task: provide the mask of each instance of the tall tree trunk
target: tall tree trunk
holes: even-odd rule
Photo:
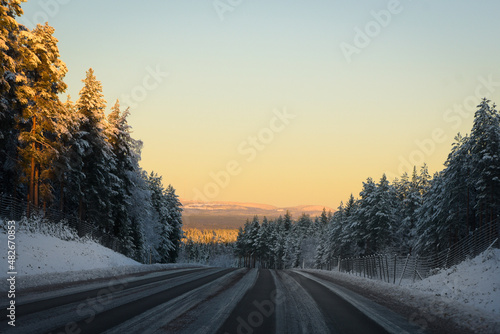
[[[60,208],[61,214],[64,210],[64,182],[65,181],[61,180],[60,185]]]
[[[35,168],[35,172],[34,189],[34,204],[37,209],[39,206],[39,182],[40,168],[38,164]]]
[[[34,153],[36,149],[36,144],[34,141],[32,144],[32,149],[31,166],[31,170],[29,184],[28,205],[28,210],[27,208],[28,216],[30,216],[31,212],[31,207],[35,202],[35,158]],[[34,135],[36,128],[36,117],[33,117],[32,133]]]
[[[467,189],[467,201],[466,214],[467,232],[471,231],[470,230],[470,224],[469,217],[470,209],[469,205],[470,201],[470,190],[468,186]]]
[[[83,218],[83,200],[82,195],[80,195],[79,202],[79,219],[82,220]]]

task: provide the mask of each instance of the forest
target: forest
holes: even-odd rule
[[[412,175],[404,174],[390,183],[385,174],[377,181],[369,178],[364,182],[358,199],[351,195],[345,203],[341,203],[334,214],[325,213],[313,219],[305,215],[294,221],[289,214],[269,222],[264,216],[262,222],[256,217],[239,230],[235,251],[241,265],[274,268],[307,267],[326,268],[332,259],[340,257],[344,258],[386,253],[395,254],[427,254],[444,250],[479,227],[489,226],[491,234],[498,236],[500,212],[500,114],[495,105],[485,98],[476,108],[471,134],[463,136],[458,134],[442,170],[431,176],[426,165],[413,169]]]
[[[234,254],[234,244],[237,238],[238,233],[238,229],[209,229],[187,228],[184,231],[184,237],[182,241],[179,253],[179,262],[186,263],[194,263],[215,266],[228,267],[236,265]]]
[[[182,235],[182,206],[172,186],[164,187],[160,176],[153,172],[148,173],[139,166],[141,155],[142,142],[133,138],[131,126],[126,122],[131,110],[121,108],[118,99],[108,112],[101,85],[92,69],[88,70],[77,100],[60,100],[67,88],[64,78],[68,70],[60,56],[53,28],[46,23],[29,30],[15,19],[22,15],[21,1],[2,1],[0,9],[0,196],[27,200],[27,216],[34,214],[43,215],[49,209],[56,209],[70,216],[76,215],[79,220],[92,223],[104,233],[118,239],[122,246],[121,250],[126,255],[142,261],[150,253],[155,262],[172,262],[176,260]]]

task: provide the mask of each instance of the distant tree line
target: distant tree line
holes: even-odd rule
[[[58,97],[68,88],[63,80],[67,72],[66,64],[61,60],[53,28],[46,23],[30,30],[17,22],[16,18],[22,14],[20,0],[0,1],[0,194],[28,199],[27,215],[32,208],[55,208],[69,214],[77,213],[79,219],[93,223],[106,233],[118,238],[124,246],[124,254],[143,260],[146,253],[151,253],[155,261],[170,262],[176,259],[182,234],[181,204],[172,186],[164,188],[161,177],[154,173],[147,174],[139,165],[142,142],[132,138],[130,126],[127,121],[130,109],[122,110],[117,100],[106,117],[106,102],[103,97],[101,84],[96,78],[92,69],[88,70],[76,103],[69,98],[64,102]]]
[[[322,215],[313,219],[308,215],[303,214],[297,221],[293,220],[289,212],[275,219],[268,220],[265,216],[260,224],[259,218],[255,216],[252,221],[247,221],[243,227],[239,229],[238,237],[235,246],[235,255],[238,257],[240,266],[252,267],[260,266],[260,267],[280,269],[294,267],[298,267],[304,265],[311,266],[311,260],[314,256],[318,239],[321,237],[321,233],[332,218],[331,212],[327,214],[324,209]]]
[[[489,100],[483,98],[475,113],[472,131],[468,136],[457,135],[443,170],[431,177],[425,164],[419,170],[415,167],[411,175],[405,174],[391,183],[384,174],[377,183],[370,177],[364,183],[358,199],[351,195],[347,202],[341,204],[333,215],[323,214],[314,220],[304,215],[294,222],[289,214],[269,222],[265,217],[261,224],[257,217],[240,229],[234,252],[245,266],[261,266],[273,268],[290,268],[312,263],[318,268],[325,268],[333,259],[384,253],[395,253],[399,254],[436,252],[447,248],[479,227],[488,226],[491,234],[498,236],[500,215],[500,113]]]
[[[237,236],[238,230],[234,229],[205,229],[201,230],[196,228],[189,228],[184,231],[184,237],[181,244],[179,260],[185,263],[194,263],[208,265],[228,267],[234,265],[234,246]]]

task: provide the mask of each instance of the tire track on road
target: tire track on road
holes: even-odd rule
[[[321,284],[294,272],[288,274],[295,279],[310,295],[314,300],[323,314],[326,323],[331,333],[356,334],[361,333],[388,334],[386,330],[347,301],[337,295]]]
[[[231,313],[228,318],[219,329],[216,333],[221,334],[225,334],[248,333],[257,334],[261,333],[266,334],[275,333],[276,327],[276,314],[275,310],[276,294],[276,290],[273,277],[269,269],[259,269],[258,277],[255,283],[247,292]]]
[[[44,299],[23,304],[19,304],[19,308],[16,314],[21,317],[30,314],[56,307],[76,302],[82,301],[88,298],[94,298],[104,288],[110,288],[109,284],[102,287],[62,296]],[[147,284],[154,283],[177,277],[183,276],[194,272],[198,272],[208,270],[208,268],[189,270],[173,273],[169,273],[164,275],[148,278],[141,279],[134,281],[126,281],[116,280],[116,283],[125,287],[119,291],[127,290]]]
[[[297,281],[290,276],[288,270],[273,271],[278,292],[280,297],[276,307],[276,311],[277,321],[276,325],[277,333],[328,333],[329,331],[322,314],[313,298],[307,292]]]
[[[153,295],[137,299],[132,302],[125,304],[119,306],[97,314],[91,321],[83,320],[76,322],[72,327],[80,329],[80,333],[99,333],[123,323],[137,315],[159,305],[199,287],[209,283],[214,280],[223,276],[236,269],[231,268],[223,270],[217,272],[203,277],[193,281],[187,282]],[[66,332],[66,325],[49,332],[62,333]]]

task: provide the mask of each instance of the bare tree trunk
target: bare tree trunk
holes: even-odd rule
[[[61,181],[60,184],[60,209],[61,213],[63,212],[64,208],[64,181]]]
[[[37,165],[35,169],[35,173],[34,188],[34,204],[37,209],[39,206],[39,181],[40,167]]]
[[[470,197],[470,190],[468,186],[467,189],[467,201],[466,214],[467,228],[467,232],[470,232],[470,226],[469,217],[470,209],[469,205]]]

